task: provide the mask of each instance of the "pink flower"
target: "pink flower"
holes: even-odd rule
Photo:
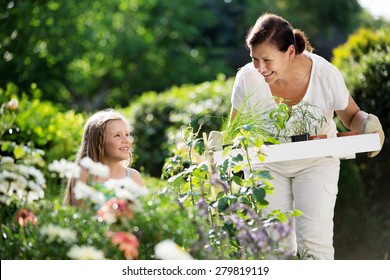
[[[133,234],[121,231],[122,232],[114,232],[108,231],[107,233],[106,231],[106,236],[110,238],[113,245],[118,245],[119,243],[119,249],[124,252],[124,256],[129,260],[131,259],[132,260],[137,258],[138,256],[139,241],[138,240]]]
[[[20,209],[17,213],[17,220],[20,226],[23,227],[28,223],[30,223],[34,225],[36,225],[38,224],[38,220],[34,213],[29,210],[25,209]]]
[[[18,109],[19,105],[19,103],[17,99],[11,99],[6,105],[7,108],[12,111],[16,111]]]
[[[116,198],[112,198],[106,202],[98,211],[97,214],[105,221],[110,224],[115,222],[121,217],[125,217],[130,218],[134,217],[134,213],[133,212],[129,207],[128,203],[126,201]]]

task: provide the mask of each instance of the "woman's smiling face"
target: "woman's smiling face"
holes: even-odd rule
[[[279,79],[284,79],[290,61],[290,57],[294,54],[294,47],[290,46],[286,52],[279,51],[275,45],[266,42],[256,46],[250,48],[250,55],[252,58],[253,65],[264,78],[269,85]]]

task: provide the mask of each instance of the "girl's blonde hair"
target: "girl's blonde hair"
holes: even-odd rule
[[[129,124],[127,120],[124,116],[110,108],[103,110],[99,111],[92,115],[87,121],[83,129],[82,142],[78,151],[76,158],[75,163],[79,164],[82,158],[87,157],[91,158],[95,162],[101,162],[104,157],[105,130],[108,122],[114,120],[123,120],[129,127]],[[73,204],[72,193],[76,181],[73,177],[72,179],[68,180],[64,201],[65,204]],[[131,151],[129,151],[129,157],[124,165],[127,167],[131,166],[132,156]]]

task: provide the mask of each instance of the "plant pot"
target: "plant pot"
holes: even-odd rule
[[[327,138],[327,135],[325,134],[320,134],[318,135],[313,135],[309,136],[309,140],[327,139],[325,138]]]
[[[292,142],[306,141],[309,140],[309,133],[304,133],[306,134],[294,135],[290,137]]]
[[[348,131],[346,132],[341,132],[337,133],[337,137],[343,137],[348,136],[359,135],[359,132],[355,131]]]

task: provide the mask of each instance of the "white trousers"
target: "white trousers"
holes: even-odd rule
[[[269,202],[269,207],[263,212],[271,211],[277,209],[284,211],[294,209],[301,210],[304,214],[295,218],[295,234],[292,234],[287,242],[290,251],[298,252],[302,256],[311,256],[317,259],[330,260],[334,259],[333,236],[333,221],[336,198],[338,190],[338,182],[340,166],[340,160],[336,158],[317,158],[315,159],[297,160],[284,162],[263,164],[256,166],[256,169],[269,170],[273,178],[271,182],[274,188],[274,193],[267,195],[265,199]]]

